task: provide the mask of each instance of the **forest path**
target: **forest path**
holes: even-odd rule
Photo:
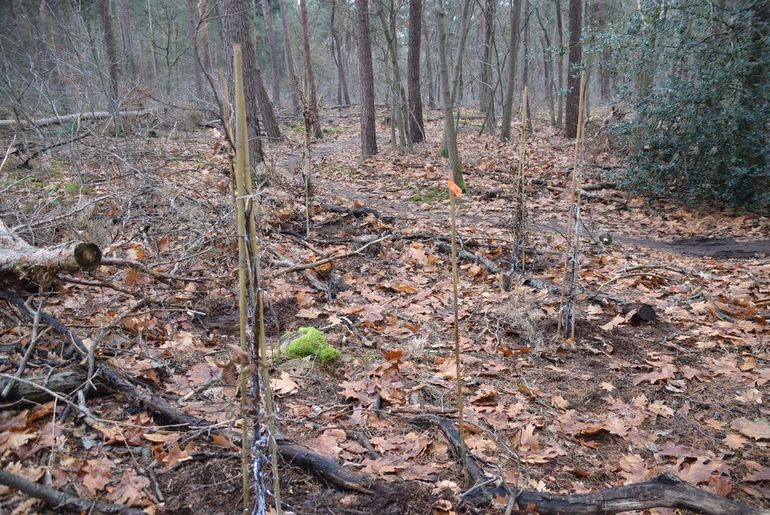
[[[325,139],[312,144],[313,173],[312,180],[315,188],[323,190],[337,202],[347,205],[356,200],[363,205],[405,221],[429,220],[434,223],[444,223],[448,218],[448,211],[441,206],[433,206],[429,209],[417,209],[415,203],[388,197],[378,193],[374,189],[367,191],[350,186],[354,181],[344,182],[319,174],[319,161],[333,157],[338,154],[356,152],[360,147],[360,140],[356,138]],[[739,241],[732,237],[715,237],[705,236],[686,238],[675,238],[671,241],[612,232],[612,239],[617,243],[632,245],[679,255],[725,259],[748,259],[770,255],[770,239],[750,239]],[[508,216],[497,216],[493,213],[480,213],[476,212],[462,213],[462,222],[474,224],[482,223],[505,229],[510,223]],[[277,170],[289,180],[301,164],[302,152],[301,146],[289,153],[282,153],[276,164]],[[538,216],[536,209],[533,214],[540,223],[530,222],[530,230],[560,234],[566,233],[566,229],[560,221]],[[389,185],[384,191],[391,191],[400,185]],[[470,198],[475,194],[471,191]]]

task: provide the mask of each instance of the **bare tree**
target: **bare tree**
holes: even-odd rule
[[[359,43],[358,47],[360,80],[361,84],[361,145],[363,158],[377,153],[376,130],[374,99],[374,84],[369,21],[368,0],[356,0]]]
[[[428,24],[424,22],[423,26],[424,44],[426,60],[426,78],[428,105],[429,108],[436,108],[435,97],[435,84],[433,68],[433,55],[430,43],[430,34]]]
[[[188,14],[190,30],[190,47],[193,54],[193,64],[195,91],[198,98],[202,98],[204,94],[204,90],[202,80],[201,60],[198,54],[198,48],[197,39],[199,16],[199,12],[195,5],[194,0],[187,0]]]
[[[511,30],[509,50],[508,64],[507,83],[503,108],[503,116],[500,137],[501,141],[509,141],[511,136],[511,128],[515,87],[515,79],[518,48],[521,0],[511,0]]]
[[[401,81],[401,75],[398,52],[396,21],[396,7],[393,0],[389,0],[387,21],[384,10],[384,2],[380,1],[377,13],[380,20],[387,44],[387,53],[390,60],[392,75],[390,83],[393,101],[392,128],[398,128],[399,139],[401,147],[411,147],[411,139],[408,134],[409,129],[407,120],[408,112],[407,99]]]
[[[444,138],[454,183],[465,189],[462,171],[462,165],[458,151],[456,130],[453,118],[453,111],[454,107],[451,98],[447,57],[445,13],[443,0],[436,0],[436,13],[438,41],[439,69],[444,116]]]
[[[280,79],[278,59],[278,52],[275,39],[274,26],[272,11],[269,0],[262,0],[261,3],[264,21],[268,39],[270,63],[271,63],[272,98],[275,105],[280,105]]]
[[[130,15],[127,5],[121,0],[115,0],[116,11],[118,18],[123,46],[123,50],[126,61],[126,72],[129,77],[134,78],[136,77],[137,70],[135,56],[131,34]]]
[[[570,11],[569,16],[569,57],[568,80],[568,89],[566,103],[566,136],[569,138],[575,138],[577,134],[579,113],[580,95],[579,87],[580,75],[580,69],[582,62],[582,47],[581,43],[582,27],[582,10],[583,4],[582,0],[570,0],[569,7]]]
[[[556,67],[557,85],[557,110],[556,123],[558,127],[562,127],[564,102],[563,101],[564,96],[563,93],[564,85],[563,81],[564,55],[563,27],[561,1],[555,0],[556,17],[558,44],[558,58]]]
[[[279,6],[282,25],[282,30],[284,38],[285,60],[286,58],[287,73],[289,76],[292,89],[292,103],[295,113],[299,111],[299,100],[298,95],[300,90],[298,80],[296,74],[293,60],[291,43],[286,15],[285,0],[279,0]]]
[[[420,87],[420,46],[422,14],[422,0],[410,0],[409,23],[409,39],[407,61],[407,72],[410,134],[412,143],[419,143],[425,140],[422,103]]]
[[[318,110],[318,106],[312,66],[308,28],[306,0],[300,0],[300,15],[303,34],[303,43],[305,66],[305,75],[309,93],[309,109],[314,115],[314,137],[319,140],[323,137]]]
[[[350,99],[345,68],[345,62],[342,55],[342,46],[337,32],[336,19],[337,5],[336,0],[331,0],[331,16],[330,27],[332,39],[332,46],[331,53],[337,67],[338,73],[337,102],[342,105],[350,105]]]
[[[118,110],[118,100],[119,96],[118,89],[119,72],[116,47],[111,16],[109,10],[109,0],[98,0],[98,9],[103,31],[103,38],[107,60],[110,88],[108,95],[110,98],[110,110],[115,114]]]
[[[487,0],[485,9],[480,18],[480,23],[483,23],[483,40],[482,57],[480,74],[479,107],[480,111],[487,112],[490,108],[494,111],[494,96],[492,58],[492,45],[494,38],[497,0]]]

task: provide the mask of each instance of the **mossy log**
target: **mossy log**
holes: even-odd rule
[[[91,270],[99,266],[102,256],[101,251],[96,244],[84,242],[72,242],[58,246],[41,248],[31,245],[16,235],[0,220],[0,287],[9,286],[15,286],[28,281],[42,283],[54,276],[57,271],[74,272]]]

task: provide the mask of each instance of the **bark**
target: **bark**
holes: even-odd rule
[[[423,23],[424,43],[426,59],[426,75],[428,106],[430,108],[436,108],[435,97],[435,86],[433,66],[433,54],[431,49],[429,28],[427,23]]]
[[[470,17],[472,16],[472,5],[471,0],[463,0],[461,17],[460,40],[455,55],[454,65],[452,77],[452,87],[450,101],[451,99],[452,109],[454,109],[456,105],[458,97],[458,91],[462,91],[462,66],[467,38]]]
[[[337,100],[339,105],[350,106],[350,98],[347,80],[342,52],[342,46],[338,35],[335,21],[336,11],[336,0],[332,0],[331,19],[330,25],[332,38],[332,56],[338,69],[338,96]]]
[[[609,70],[611,56],[610,49],[605,43],[601,51],[600,66],[600,93],[602,101],[609,102],[611,94],[610,81],[610,68]],[[609,4],[608,0],[599,0],[598,11],[598,17],[599,31],[606,32],[608,28]]]
[[[158,54],[156,51],[156,45],[155,41],[153,25],[152,8],[151,0],[147,0],[147,12],[148,30],[148,34],[150,41],[150,46],[152,55],[153,77],[154,78],[158,76],[159,69],[158,58]]]
[[[131,36],[130,15],[128,7],[123,0],[115,0],[116,10],[118,18],[121,34],[123,46],[123,50],[126,60],[127,70],[126,68],[127,75],[133,79],[136,75],[137,71],[135,55]]]
[[[453,108],[450,91],[446,46],[446,36],[444,0],[436,0],[436,10],[438,41],[439,69],[444,116],[444,133],[447,153],[454,183],[465,190],[465,186],[462,173],[462,165],[457,146],[457,139],[455,126],[453,118]]]
[[[582,0],[570,0],[569,7],[570,7],[569,26],[570,33],[569,40],[569,58],[568,81],[568,89],[566,103],[566,136],[569,138],[576,138],[579,114],[580,93],[579,89],[580,75],[580,69],[582,62],[582,47],[580,39],[582,32]]]
[[[55,247],[43,248],[33,246],[17,236],[0,220],[0,286],[15,285],[25,281],[31,281],[43,283],[50,279],[59,271],[77,272],[91,270],[97,267],[101,261],[101,252],[98,246],[92,243],[74,242]]]
[[[300,0],[300,13],[303,36],[303,43],[305,67],[305,72],[306,82],[308,86],[309,94],[309,108],[313,118],[313,122],[314,137],[319,140],[323,137],[318,110],[318,106],[311,58],[307,17],[307,11],[306,0]]]
[[[280,105],[280,80],[278,52],[275,37],[273,16],[269,0],[262,0],[261,3],[264,21],[266,27],[269,49],[271,67],[272,93],[273,101],[275,105]]]
[[[195,5],[194,0],[187,0],[188,13],[190,30],[189,39],[190,37],[190,47],[193,54],[193,61],[195,92],[198,98],[202,98],[204,94],[202,79],[201,61],[199,57],[197,39],[199,15],[198,10]]]
[[[509,48],[507,82],[503,110],[503,117],[500,137],[502,141],[509,141],[511,136],[511,128],[515,87],[515,79],[519,37],[519,29],[521,5],[521,0],[511,0],[511,31]]]
[[[257,62],[254,44],[246,14],[246,9],[243,0],[222,0],[220,4],[223,33],[231,80],[231,88],[233,88],[233,58],[232,49],[234,44],[241,44],[243,51],[243,64],[244,88],[250,159],[252,166],[264,161],[263,145],[261,140],[256,78]]]
[[[285,5],[285,0],[279,0],[279,6],[282,25],[282,30],[284,38],[284,45],[287,73],[289,75],[292,89],[292,105],[295,113],[299,112],[299,96],[300,89],[294,66],[291,43],[288,27]]]
[[[422,0],[410,0],[409,25],[409,41],[407,61],[407,78],[408,86],[409,118],[411,141],[416,144],[425,141],[422,102],[420,87],[420,48],[422,13]]]
[[[109,10],[109,0],[98,0],[99,14],[103,31],[103,39],[107,61],[110,89],[106,92],[109,99],[112,112],[117,112],[118,108],[118,87],[119,73],[115,39],[112,25],[112,21]]]
[[[371,44],[369,26],[368,0],[356,0],[359,43],[358,47],[361,90],[361,140],[362,156],[367,157],[377,153],[376,130],[374,99],[374,85]]]
[[[559,0],[555,0],[558,43],[558,60],[556,69],[557,83],[557,118],[556,122],[558,127],[562,127],[563,117],[564,96],[563,91],[564,87],[563,80],[563,62],[564,52],[563,29],[561,1]]]

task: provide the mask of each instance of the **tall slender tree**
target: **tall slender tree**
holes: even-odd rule
[[[465,189],[462,171],[462,165],[457,146],[457,138],[453,115],[454,108],[451,97],[447,53],[446,34],[445,9],[443,0],[436,0],[436,23],[438,39],[439,71],[444,117],[444,138],[448,157],[454,183]]]
[[[280,106],[280,76],[278,59],[278,52],[275,38],[273,16],[270,0],[262,0],[261,3],[264,21],[268,38],[269,52],[271,67],[272,101],[276,106]]]
[[[422,0],[410,0],[409,23],[409,37],[407,61],[407,72],[410,132],[412,143],[419,143],[425,140],[422,103],[420,87],[420,46],[422,15]]]
[[[555,4],[557,32],[558,44],[557,62],[555,74],[557,78],[557,104],[556,123],[558,127],[562,127],[564,107],[564,84],[563,80],[564,74],[564,56],[565,50],[563,38],[563,25],[561,0],[554,0]]]
[[[481,67],[480,74],[479,101],[479,107],[481,111],[486,113],[491,108],[494,114],[494,94],[493,77],[492,56],[495,27],[497,0],[487,0],[485,8],[480,18],[483,22],[484,29],[483,34],[483,41]]]
[[[194,0],[187,0],[190,35],[190,47],[193,54],[193,64],[195,91],[196,95],[200,98],[204,95],[203,80],[202,76],[203,70],[201,69],[202,63],[198,51],[198,45],[197,38],[198,34],[199,10],[195,5]]]
[[[299,112],[299,102],[298,95],[300,90],[293,59],[291,41],[288,29],[288,25],[286,13],[285,0],[278,0],[283,34],[284,38],[284,47],[286,63],[286,72],[289,76],[292,90],[292,105],[295,112]]]
[[[342,53],[342,45],[339,36],[336,22],[337,4],[336,0],[331,0],[331,11],[330,30],[332,38],[332,57],[336,64],[338,73],[337,100],[340,105],[350,105],[350,98],[345,67],[345,62]]]
[[[318,110],[318,106],[311,57],[308,28],[306,0],[300,0],[300,14],[303,36],[303,43],[305,67],[305,76],[308,89],[309,107],[314,116],[314,137],[319,140],[323,137]]]
[[[433,61],[433,55],[431,45],[429,27],[429,23],[423,23],[424,46],[425,50],[426,74],[427,104],[429,108],[436,108],[435,95],[436,84],[434,80]]]
[[[130,15],[127,4],[122,0],[115,0],[116,12],[118,19],[123,47],[123,51],[126,62],[126,67],[125,72],[132,78],[136,78],[137,70],[135,55],[131,33]]]
[[[377,153],[376,130],[374,99],[374,84],[371,43],[370,37],[368,0],[356,0],[357,12],[357,19],[359,42],[358,46],[359,68],[361,87],[361,145],[363,158]]]
[[[583,4],[582,0],[570,0],[569,5],[569,46],[568,89],[566,103],[566,135],[569,139],[577,137],[578,126],[580,95],[579,86],[582,61],[582,47],[581,43],[582,27],[582,12]]]
[[[511,32],[509,50],[507,80],[503,110],[503,116],[500,137],[501,141],[509,141],[511,138],[511,128],[515,87],[515,81],[519,36],[520,13],[522,0],[511,0],[511,21],[510,28]]]

